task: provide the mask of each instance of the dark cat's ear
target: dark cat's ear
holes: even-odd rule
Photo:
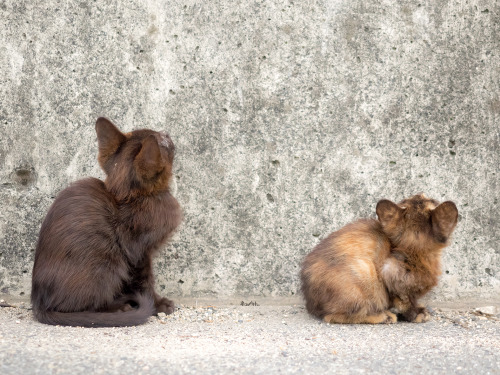
[[[126,139],[125,135],[109,120],[105,118],[101,117],[97,119],[95,127],[96,129],[98,142],[99,152],[99,162],[103,165],[108,158],[117,151],[119,147]]]
[[[446,201],[437,206],[431,213],[432,228],[437,240],[440,242],[446,242],[449,237],[453,231],[457,223],[458,217],[458,210],[455,204],[450,201]]]
[[[380,200],[377,204],[376,209],[376,213],[380,222],[384,226],[395,224],[400,221],[403,215],[404,209],[403,209],[394,203],[388,200]]]
[[[150,135],[142,141],[142,147],[134,162],[137,170],[138,174],[144,178],[149,179],[153,177],[157,174],[163,169],[163,165],[161,153],[156,137],[154,135]]]

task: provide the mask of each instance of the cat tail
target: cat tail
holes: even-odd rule
[[[82,312],[62,312],[52,311],[34,308],[34,313],[35,317],[39,322],[52,325],[89,327],[120,327],[140,325],[146,322],[156,311],[153,300],[151,296],[139,294],[133,297],[133,301],[138,304],[138,307],[127,311],[99,312],[86,311]],[[116,305],[120,303],[119,299],[112,304]]]

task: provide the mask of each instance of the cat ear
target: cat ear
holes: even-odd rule
[[[457,223],[458,217],[458,210],[455,204],[450,201],[446,201],[437,206],[431,213],[431,217],[433,233],[437,236],[437,240],[440,242],[446,242],[449,237],[453,231]]]
[[[99,160],[101,164],[105,162],[110,156],[116,152],[119,147],[126,139],[125,135],[109,120],[103,117],[97,119],[95,127],[97,135],[99,151]]]
[[[394,224],[399,221],[402,217],[404,209],[403,209],[394,203],[388,200],[380,200],[377,204],[376,208],[376,212],[380,222],[384,226],[390,224]]]
[[[160,172],[163,168],[162,158],[161,153],[156,137],[154,135],[150,135],[142,141],[142,147],[134,162],[138,173],[144,178],[149,179],[153,177]]]

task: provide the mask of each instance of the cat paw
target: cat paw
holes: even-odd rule
[[[396,314],[393,313],[389,311],[386,311],[387,318],[386,319],[383,323],[388,324],[392,324],[397,322],[397,318]]]
[[[430,315],[426,308],[420,308],[418,313],[414,320],[412,321],[415,323],[421,323],[426,322],[430,320]]]
[[[156,309],[156,313],[158,313],[162,312],[168,315],[168,314],[172,314],[175,310],[175,304],[173,301],[166,298],[160,298],[155,304]]]

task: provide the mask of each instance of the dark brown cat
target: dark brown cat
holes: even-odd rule
[[[376,211],[379,220],[365,219],[349,224],[320,242],[312,252],[306,256],[301,271],[302,291],[306,301],[306,307],[309,313],[331,323],[395,323],[398,317],[388,309],[394,308],[402,320],[413,322],[422,322],[428,319],[428,314],[424,307],[418,306],[417,300],[437,285],[440,268],[441,253],[457,223],[458,212],[454,203],[449,201],[441,204],[434,200],[426,197],[422,194],[404,200],[397,204],[387,200],[378,201]]]
[[[107,119],[99,118],[96,123],[99,151],[98,160],[107,176],[105,183],[93,177],[77,181],[61,192],[52,205],[42,225],[36,250],[33,270],[31,298],[36,319],[47,324],[91,327],[136,325],[143,323],[155,312],[172,313],[174,308],[174,302],[155,294],[152,267],[152,257],[179,224],[181,220],[180,206],[168,190],[174,156],[174,144],[167,134],[144,129],[123,134]]]

